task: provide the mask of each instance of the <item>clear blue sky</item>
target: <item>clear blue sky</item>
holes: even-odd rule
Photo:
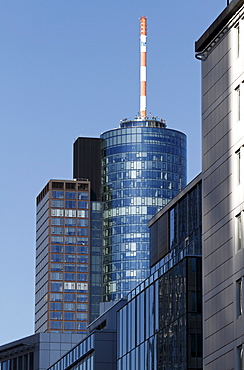
[[[0,96],[1,143],[0,148],[1,173],[0,272],[0,345],[34,333],[34,278],[35,256],[35,198],[50,178],[72,179],[72,148],[74,140],[79,136],[99,137],[100,133],[118,126],[120,119],[136,115],[139,109],[139,17],[145,14],[148,18],[148,111],[167,120],[167,127],[183,131],[188,136],[188,182],[201,171],[200,142],[201,109],[200,62],[194,58],[194,43],[226,6],[226,0],[188,0],[184,1],[142,0],[87,0],[0,0],[0,43],[1,47]]]

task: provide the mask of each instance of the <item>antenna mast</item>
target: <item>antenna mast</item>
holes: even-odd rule
[[[146,117],[146,66],[146,52],[147,32],[147,17],[143,16],[140,19],[140,116],[142,117]]]

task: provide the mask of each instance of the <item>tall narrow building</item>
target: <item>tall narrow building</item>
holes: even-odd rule
[[[186,136],[181,132],[166,128],[165,122],[155,117],[151,118],[146,116],[122,121],[119,128],[105,132],[101,135],[102,141],[102,190],[103,212],[103,301],[119,300],[149,275],[150,259],[149,234],[148,221],[180,191],[186,184]]]
[[[244,0],[233,0],[217,18],[196,43],[196,57],[201,60],[202,72],[202,173],[203,205],[203,349],[203,366],[205,370],[226,369],[243,369],[244,365],[243,353],[244,349],[244,308],[243,297],[244,267],[244,165],[244,49]]]
[[[36,229],[36,277],[35,300],[35,332],[52,332],[85,333],[89,318],[89,308],[90,300],[89,296],[90,280],[90,181],[56,180],[50,180],[37,197],[36,202],[37,206]]]

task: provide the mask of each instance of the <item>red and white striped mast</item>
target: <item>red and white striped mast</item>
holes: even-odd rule
[[[147,33],[147,17],[143,16],[140,19],[140,115],[141,117],[145,117],[147,116],[146,111],[146,58],[146,53]]]

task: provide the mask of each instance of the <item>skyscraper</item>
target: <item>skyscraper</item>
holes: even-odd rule
[[[101,136],[102,140],[102,181],[103,223],[103,301],[117,300],[121,298],[140,282],[148,276],[150,263],[149,232],[147,224],[150,218],[173,198],[186,184],[186,136],[179,131],[167,129],[164,121],[155,117],[151,117],[138,117],[132,120],[127,119],[122,121],[119,128],[105,132]]]
[[[36,257],[36,278],[35,301],[35,332],[44,332],[85,333],[87,324],[89,320],[89,282],[90,270],[89,265],[90,249],[90,181],[80,181],[50,180],[37,197]]]

